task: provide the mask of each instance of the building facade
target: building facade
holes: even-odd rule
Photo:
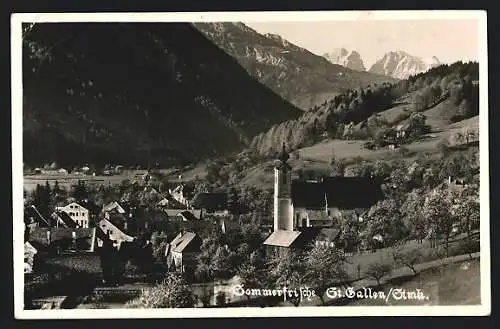
[[[84,228],[88,228],[89,226],[89,210],[75,202],[73,202],[63,207],[56,207],[57,212],[58,211],[62,211],[68,214],[75,223],[80,227]]]

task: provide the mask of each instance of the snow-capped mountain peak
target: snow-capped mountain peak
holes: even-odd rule
[[[335,49],[329,53],[325,53],[323,56],[332,63],[344,66],[351,69],[359,71],[365,71],[366,69],[364,65],[363,61],[360,55],[357,51],[349,51],[344,48]]]
[[[412,75],[427,71],[431,68],[440,65],[441,63],[437,57],[433,56],[430,58],[422,58],[415,56],[413,56],[403,51],[399,50],[397,51],[391,51],[387,53],[379,60],[372,65],[369,72],[385,75],[400,79],[405,79]]]

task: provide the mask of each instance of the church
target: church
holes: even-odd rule
[[[315,244],[321,244],[336,248],[336,241],[340,233],[338,224],[348,216],[354,216],[359,220],[362,213],[384,197],[381,188],[382,182],[374,178],[358,177],[327,177],[317,181],[308,181],[292,180],[292,169],[288,162],[289,155],[284,144],[274,169],[274,230],[264,243],[270,249],[293,248],[303,249]]]

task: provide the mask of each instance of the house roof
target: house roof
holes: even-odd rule
[[[196,238],[196,234],[192,232],[180,232],[170,243],[171,250],[175,252],[183,252],[184,249]]]
[[[70,228],[74,228],[78,227],[78,225],[66,212],[62,211],[56,211],[52,213],[51,218],[52,218],[56,221],[57,221],[66,227]]]
[[[322,182],[300,181],[292,181],[291,191],[292,201],[294,207],[302,207],[310,209],[318,209],[326,207],[325,188]]]
[[[74,201],[75,202],[71,202],[66,205],[67,206],[61,207],[64,208],[71,206],[69,205],[73,205],[83,208],[87,209],[83,206],[83,205],[78,202]]]
[[[178,213],[186,220],[198,220],[200,219],[201,211],[199,210],[185,210]]]
[[[328,243],[333,242],[339,237],[340,230],[334,228],[314,227],[306,227],[296,231],[275,231],[268,237],[264,243],[266,245],[289,247],[293,244],[295,246],[301,248],[312,245],[316,241],[323,241]]]
[[[36,248],[28,241],[27,240],[24,244],[24,251],[25,255],[28,254],[33,255],[37,253],[38,252]]]
[[[27,218],[31,218],[40,225],[45,226],[49,226],[50,228],[50,224],[48,220],[44,218],[38,210],[34,205],[25,208],[24,211],[24,216],[26,221]]]
[[[306,181],[293,181],[291,194],[294,207],[303,207],[309,209],[320,209],[326,207],[336,207],[340,209],[368,208],[384,197],[381,188],[381,182],[375,179],[362,177],[328,177],[316,182]]]
[[[335,240],[336,240],[340,233],[340,230],[333,228],[322,228],[320,229],[319,229],[314,238],[315,240],[322,241],[331,242]]]
[[[202,193],[197,196],[195,203],[197,207],[206,209],[209,211],[225,210],[227,207],[227,193],[219,192],[215,193]]]
[[[111,240],[132,242],[135,238],[126,234],[113,224],[109,221],[105,219],[102,219],[98,224],[99,229],[100,229],[106,236],[108,231],[110,232],[110,236]]]
[[[171,208],[172,209],[185,209],[186,207],[185,205],[174,199],[171,195],[168,195],[164,197],[156,204],[159,206],[164,207],[166,206]]]
[[[118,202],[114,201],[108,204],[103,207],[103,212],[108,212],[114,210],[115,210],[119,213],[125,213],[125,208],[121,206]]]
[[[278,231],[274,231],[264,242],[264,245],[275,246],[286,247],[290,247],[299,236],[302,233],[299,231],[294,231],[276,230]]]

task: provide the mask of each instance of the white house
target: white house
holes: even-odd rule
[[[175,200],[183,205],[187,207],[191,207],[191,199],[193,192],[194,192],[192,187],[185,186],[184,184],[180,184],[175,188],[173,189],[169,189],[169,193],[172,197]]]
[[[108,236],[113,242],[114,247],[120,248],[122,242],[133,242],[135,238],[126,234],[123,232],[109,221],[103,218],[97,225],[104,234]],[[102,247],[103,242],[102,239],[98,238],[97,241],[99,247]]]
[[[73,221],[75,221],[80,227],[84,228],[88,228],[89,226],[89,210],[75,202],[73,202],[63,207],[56,207],[56,210],[61,211],[63,211],[69,215]]]

